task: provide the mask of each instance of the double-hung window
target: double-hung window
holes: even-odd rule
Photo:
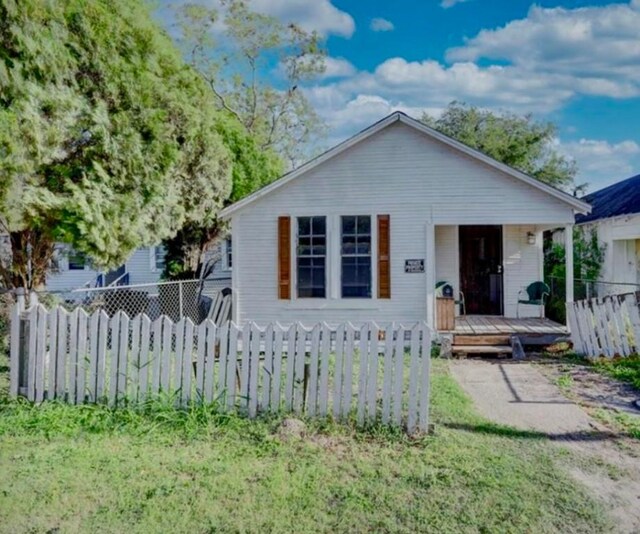
[[[226,265],[226,269],[230,270],[232,268],[233,260],[232,241],[231,237],[227,237],[225,240],[225,249]]]
[[[154,271],[164,271],[166,263],[166,256],[167,252],[164,245],[158,245],[153,248],[153,256],[152,261],[153,261],[152,265]]]
[[[298,298],[326,298],[326,253],[327,249],[326,216],[314,216],[312,217],[297,217],[297,241],[296,245],[297,271],[297,292]]]
[[[371,298],[372,294],[371,241],[371,216],[357,215],[359,216],[341,216],[341,290],[342,298]]]

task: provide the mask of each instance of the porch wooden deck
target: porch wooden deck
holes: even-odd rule
[[[534,318],[508,318],[500,316],[490,316],[472,315],[461,317],[455,317],[455,330],[439,333],[449,340],[445,345],[451,347],[445,351],[455,354],[492,354],[505,355],[512,354],[516,357],[524,357],[525,353],[523,346],[546,346],[568,338],[568,331],[565,326],[548,319]]]
[[[545,318],[508,318],[500,316],[469,315],[455,318],[455,329],[452,333],[456,335],[500,335],[519,334],[542,335],[556,335],[560,336],[568,334],[566,326]]]

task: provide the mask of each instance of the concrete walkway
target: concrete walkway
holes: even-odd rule
[[[627,444],[625,440],[594,420],[579,406],[565,397],[556,385],[552,383],[532,364],[511,361],[469,359],[452,361],[450,367],[452,374],[474,403],[481,414],[494,422],[511,426],[521,430],[534,431],[546,434],[551,440],[568,448],[584,459],[589,468],[580,467],[580,462],[559,466],[581,483],[608,509],[616,525],[616,532],[640,532],[640,460],[635,443]],[[612,477],[611,472],[619,473]],[[605,467],[610,465],[614,470]]]
[[[544,433],[550,436],[559,438],[593,432],[595,423],[591,419],[581,408],[563,396],[558,387],[551,383],[531,364],[510,361],[469,359],[451,361],[451,369],[454,376],[463,389],[469,394],[480,413],[492,421],[509,425],[524,430],[532,430]]]

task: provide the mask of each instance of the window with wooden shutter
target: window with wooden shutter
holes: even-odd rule
[[[282,216],[278,218],[278,298],[289,300],[291,297],[291,245],[290,241],[291,237],[291,219],[287,216]]]
[[[378,298],[387,299],[391,298],[390,248],[390,219],[389,215],[378,215]]]

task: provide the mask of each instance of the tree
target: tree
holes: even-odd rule
[[[282,160],[271,150],[262,150],[235,117],[226,114],[217,122],[216,129],[230,152],[232,161],[232,187],[230,195],[224,203],[228,204],[234,202],[276,179],[281,175],[283,168]],[[225,226],[218,220],[200,222],[196,221],[184,225],[173,238],[164,241],[166,251],[166,264],[164,276],[170,279],[190,279],[197,275],[206,251],[220,236]]]
[[[251,11],[243,0],[220,0],[220,11],[197,4],[189,4],[180,8],[179,15],[182,46],[185,54],[209,86],[215,97],[218,108],[227,112],[241,123],[260,149],[274,151],[293,166],[307,158],[310,149],[324,132],[324,125],[301,89],[301,85],[322,73],[325,68],[324,55],[319,34],[306,32],[295,24],[284,24],[273,17]],[[280,84],[272,82],[274,69],[280,77]]]
[[[556,135],[556,127],[551,123],[536,122],[531,115],[520,116],[510,113],[498,113],[457,102],[451,102],[441,117],[436,119],[427,114],[423,114],[421,121],[444,134],[461,142],[548,184],[564,188],[571,188],[576,172],[575,163],[567,159],[554,148],[553,141]]]
[[[67,243],[102,268],[114,267],[124,261],[136,247],[154,244],[191,223],[207,224],[215,220],[216,211],[230,193],[231,156],[218,132],[219,116],[210,90],[199,75],[184,61],[170,39],[153,22],[142,0],[71,0],[60,2],[41,0],[0,0],[0,223],[10,238],[11,254],[0,263],[0,275],[5,285],[35,288],[43,284],[57,242]]]

